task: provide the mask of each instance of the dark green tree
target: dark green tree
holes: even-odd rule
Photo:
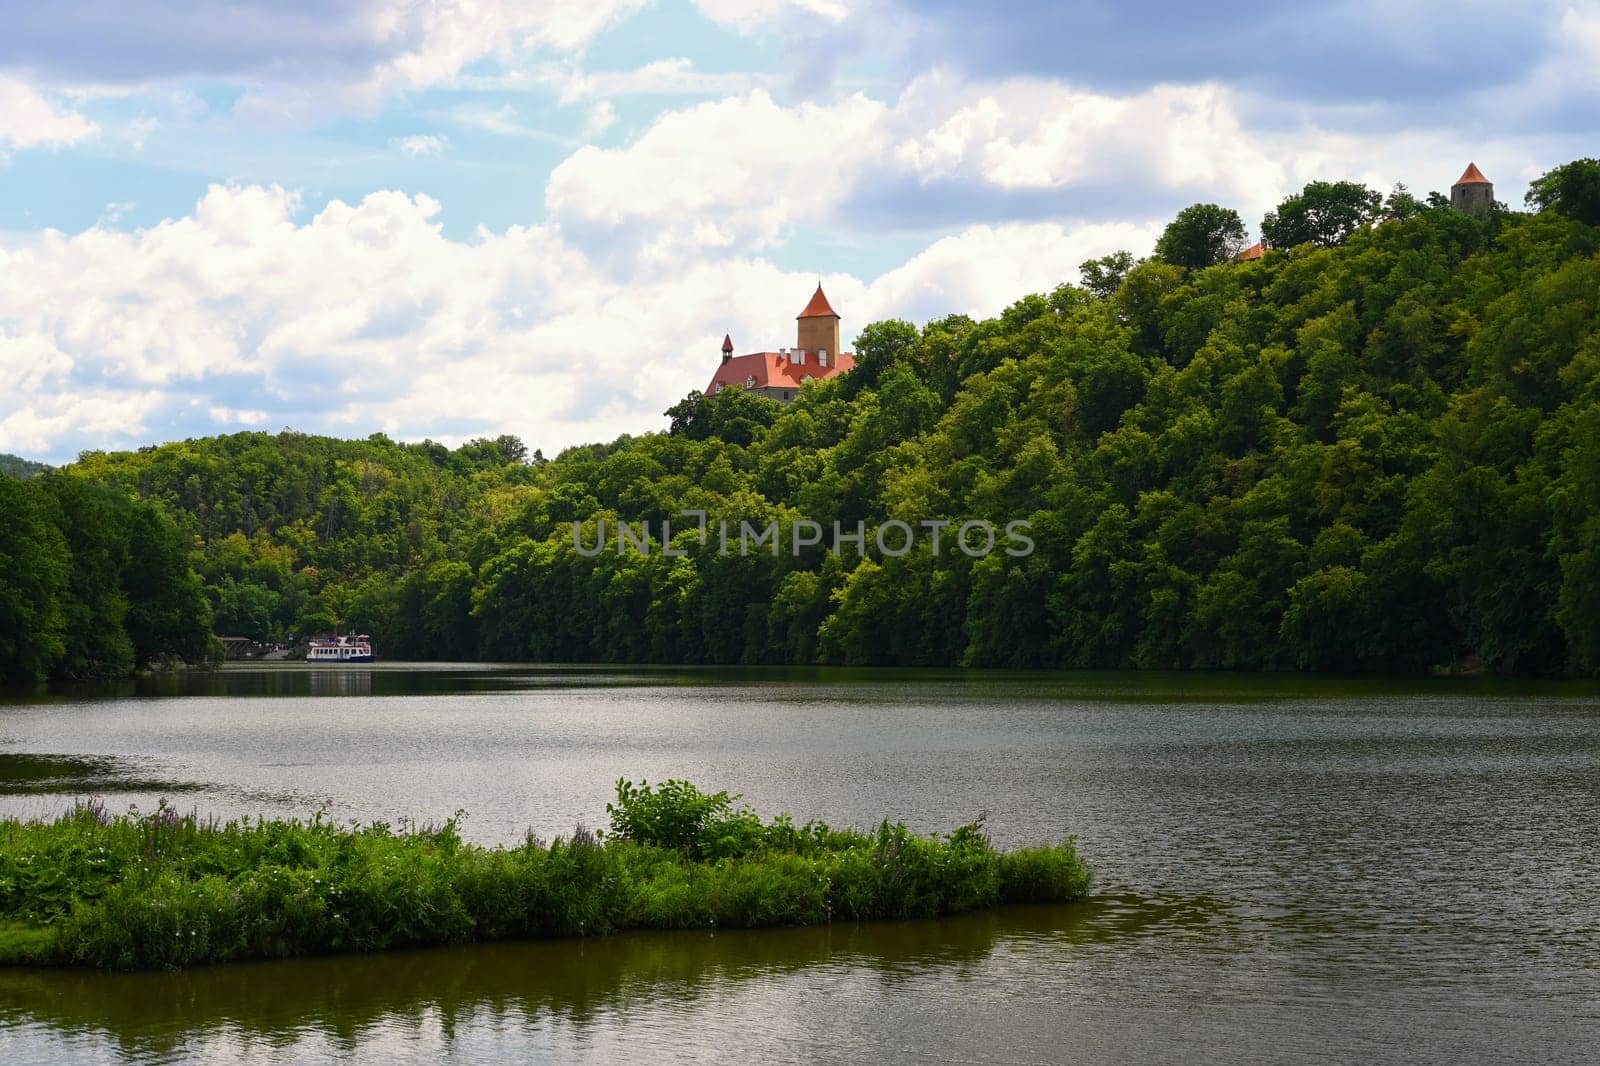
[[[1525,198],[1527,205],[1538,211],[1552,210],[1570,219],[1590,225],[1600,225],[1600,160],[1585,158],[1556,167],[1531,183]]]
[[[1340,246],[1357,230],[1372,223],[1380,214],[1383,204],[1382,194],[1361,184],[1347,181],[1334,182],[1314,181],[1305,186],[1301,192],[1284,199],[1277,209],[1264,216],[1261,229],[1265,243],[1274,248],[1285,249],[1308,243],[1324,247]]]
[[[1232,260],[1247,244],[1245,225],[1237,212],[1215,204],[1199,203],[1183,209],[1167,227],[1155,245],[1155,255],[1162,261],[1189,269],[1199,269]]]
[[[1115,293],[1135,263],[1133,255],[1124,249],[1080,264],[1080,278],[1083,288],[1099,299],[1104,299]]]

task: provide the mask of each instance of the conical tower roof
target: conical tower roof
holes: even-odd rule
[[[735,349],[730,336],[731,335],[725,334],[724,340],[721,349],[724,352],[731,352]]]
[[[1468,167],[1455,185],[1481,184],[1492,184],[1474,163],[1469,163]]]
[[[840,317],[832,308],[827,299],[819,282],[815,293],[805,308],[796,318],[800,319],[815,317]]]

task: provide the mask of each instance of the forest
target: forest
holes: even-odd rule
[[[860,333],[854,372],[807,386],[790,406],[737,391],[690,396],[670,408],[670,430],[570,449],[548,461],[511,436],[447,446],[248,433],[82,457],[59,474],[0,485],[0,510],[30,514],[63,604],[21,649],[0,644],[0,671],[28,673],[128,661],[123,649],[58,649],[86,629],[75,617],[121,618],[134,660],[172,650],[173,630],[149,631],[127,559],[146,560],[143,537],[186,546],[188,568],[144,583],[184,602],[197,589],[219,632],[268,639],[338,630],[371,633],[383,658],[667,662],[1589,674],[1600,664],[1600,162],[1576,161],[1535,181],[1526,211],[1453,212],[1444,197],[1315,182],[1264,219],[1265,257],[1238,262],[1244,225],[1217,204],[1185,209],[1145,261],[1124,253],[1085,264],[1080,282],[1021,298],[996,318],[874,322]],[[867,525],[868,552],[722,553],[679,514],[689,508],[729,522],[778,523],[786,546],[797,521]],[[936,553],[926,541],[895,557],[870,548],[872,530],[889,521],[1030,522],[1032,555]],[[577,552],[573,523],[591,545],[599,521],[673,525],[675,553]],[[91,543],[73,508],[115,511],[128,539]],[[16,633],[16,566],[0,543],[3,633]],[[101,569],[79,573],[79,552]]]
[[[129,494],[65,474],[49,473],[22,480],[0,475],[0,684],[67,678],[121,677],[143,667],[165,662],[202,664],[214,657],[210,606],[191,564],[192,540],[160,506],[137,500]]]
[[[0,475],[18,479],[25,479],[46,471],[50,468],[44,464],[32,461],[7,453],[0,453]]]

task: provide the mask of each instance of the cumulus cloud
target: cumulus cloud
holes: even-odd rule
[[[1459,18],[1424,18],[1415,8],[1354,0],[1289,12],[1260,0],[1222,10],[1147,4],[995,5],[981,19],[940,0],[897,11],[891,0],[700,1],[704,15],[739,32],[777,34],[785,71],[712,72],[702,52],[611,71],[585,71],[585,47],[644,1],[241,0],[201,27],[184,0],[68,1],[16,11],[0,41],[0,68],[32,72],[0,81],[0,149],[79,143],[106,123],[103,145],[116,145],[132,111],[182,78],[212,78],[247,89],[228,124],[169,108],[156,142],[227,150],[206,136],[238,136],[247,116],[327,115],[331,105],[403,99],[433,86],[417,110],[362,129],[363,145],[389,143],[382,185],[419,171],[511,182],[536,218],[539,175],[474,164],[475,132],[561,144],[569,154],[544,180],[542,224],[445,235],[438,202],[411,189],[310,205],[273,184],[213,186],[189,214],[130,231],[117,204],[91,227],[0,238],[0,449],[61,460],[83,446],[117,446],[247,425],[449,439],[511,431],[546,449],[660,426],[660,410],[708,376],[724,330],[745,350],[792,344],[793,318],[839,247],[871,265],[825,278],[849,331],[877,318],[993,314],[1018,297],[1076,278],[1077,263],[1121,247],[1142,254],[1178,207],[1211,199],[1256,217],[1313,177],[1443,188],[1474,158],[1514,202],[1528,177],[1589,149],[1600,108],[1600,20],[1584,5],[1517,12],[1458,1]],[[796,78],[832,68],[845,38],[901,46],[945,64],[896,81],[890,61],[859,69],[861,92],[799,93]],[[619,103],[653,95],[722,97],[662,111],[621,144],[583,147],[570,131],[617,136]],[[1470,45],[1468,22],[1500,33],[1495,50]],[[1409,98],[1374,99],[1423,75],[1437,78]],[[541,126],[554,106],[573,107],[559,135]]]
[[[449,83],[471,65],[485,59],[507,60],[522,53],[581,50],[603,30],[641,9],[647,0],[449,0],[419,4],[411,0],[237,0],[198,17],[190,0],[62,0],[58,3],[9,5],[0,39],[0,66],[64,84],[142,85],[188,78],[219,79],[252,87],[240,102],[241,112],[255,118],[323,113],[335,92],[354,104],[373,104],[388,93]]]
[[[232,409],[221,406],[211,406],[208,411],[212,421],[220,425],[230,427],[257,427],[266,424],[270,417],[267,412],[259,410],[246,410]]]
[[[435,200],[393,192],[374,192],[355,205],[336,201],[306,219],[293,195],[279,188],[215,186],[189,215],[132,233],[95,227],[76,234],[50,232],[0,249],[0,373],[15,386],[0,396],[0,449],[61,460],[86,447],[125,446],[228,427],[291,425],[310,431],[443,439],[513,431],[545,449],[659,427],[663,409],[709,377],[725,330],[751,350],[791,344],[794,319],[816,279],[751,256],[685,259],[668,268],[644,263],[621,279],[599,267],[552,227],[516,227],[458,242],[442,235]],[[1020,295],[1074,278],[1077,261],[1150,236],[1137,228],[981,227],[948,238],[872,281],[831,274],[827,283],[851,331],[878,317],[992,313]]]
[[[0,77],[0,152],[7,148],[30,148],[35,146],[72,144],[94,136],[98,131],[97,125],[75,111],[58,108],[27,83],[18,79]]]
[[[1131,94],[1102,93],[1036,77],[973,82],[948,70],[919,77],[891,104],[857,94],[828,103],[780,104],[765,89],[664,113],[632,142],[612,148],[584,147],[554,170],[545,190],[548,214],[578,239],[665,261],[692,251],[758,250],[781,244],[795,232],[822,229],[855,233],[930,231],[981,223],[1168,218],[1183,205],[1205,199],[1234,207],[1252,221],[1310,180],[1361,180],[1384,190],[1399,180],[1419,189],[1446,188],[1470,159],[1495,170],[1504,196],[1520,196],[1521,183],[1581,148],[1582,132],[1552,135],[1518,127],[1495,132],[1397,123],[1388,138],[1374,138],[1220,84],[1160,85]]]
[[[940,239],[902,265],[881,275],[864,288],[860,305],[869,320],[898,316],[919,322],[960,311],[977,318],[995,316],[1026,293],[1046,291],[1064,282],[1077,282],[1079,264],[1124,248],[1148,252],[1160,231],[1159,225],[1123,223],[1076,225],[1037,223],[971,227],[957,235]]]
[[[546,189],[547,208],[566,223],[582,227],[647,226],[657,234],[651,252],[660,258],[680,248],[762,247],[778,240],[790,226],[820,218],[846,195],[859,171],[855,147],[871,143],[881,128],[888,108],[859,94],[832,105],[801,104],[783,108],[764,90],[667,114],[627,148],[610,150],[586,145],[553,170]]]

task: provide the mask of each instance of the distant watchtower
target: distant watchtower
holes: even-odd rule
[[[1463,175],[1451,188],[1451,205],[1454,210],[1479,216],[1487,215],[1492,211],[1494,204],[1494,186],[1477,167],[1475,163],[1470,163]]]
[[[828,359],[837,357],[840,352],[840,317],[830,305],[819,282],[817,289],[807,306],[797,317],[797,347],[803,351],[814,351],[822,353],[819,360],[821,366],[829,366]]]

